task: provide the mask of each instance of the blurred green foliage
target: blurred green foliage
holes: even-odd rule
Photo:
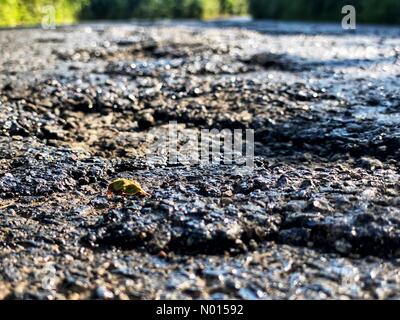
[[[123,19],[127,19],[131,18],[133,10],[143,1],[141,0],[129,0],[131,1],[123,0],[89,0],[88,3],[79,14],[79,18],[84,19],[99,19],[104,20]]]
[[[259,19],[273,19],[296,20],[336,21],[340,21],[343,16],[341,13],[341,8],[346,5],[351,5],[355,6],[357,13],[357,21],[360,22],[390,24],[400,24],[400,0],[294,0],[250,0],[249,9],[254,18]]]
[[[12,26],[24,24],[27,25],[32,25],[39,24],[43,18],[45,6],[52,5],[55,9],[55,19],[56,23],[69,23],[75,21],[78,14],[89,0],[0,0],[0,26]]]
[[[248,11],[257,19],[311,20],[328,21],[341,21],[342,16],[341,9],[344,5],[351,4],[357,8],[357,22],[400,24],[400,0],[0,0],[0,26],[10,26],[24,24],[31,25],[40,23],[43,17],[43,8],[47,5],[53,5],[56,10],[56,23],[70,23],[80,19],[85,20],[104,19],[102,20],[140,18],[149,19],[164,18],[179,19],[183,18],[208,19],[237,15],[245,15]]]
[[[102,0],[91,0],[88,6],[82,11],[81,18],[86,19],[117,19],[140,18],[146,19],[165,18],[188,18],[207,19],[230,15],[242,15],[247,13],[248,0],[116,0],[112,1]]]

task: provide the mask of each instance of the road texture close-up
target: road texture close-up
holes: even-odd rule
[[[361,27],[354,31],[345,31],[331,25],[231,21],[195,23],[85,24],[48,30],[24,28],[0,30],[0,299],[400,299],[400,29],[392,27]],[[184,162],[170,163],[166,154],[154,147],[169,131],[175,121],[178,129],[178,152],[185,153],[186,136],[205,129],[254,129],[254,169],[240,170],[241,163],[196,165]],[[148,196],[109,195],[106,188],[117,177],[139,181]]]

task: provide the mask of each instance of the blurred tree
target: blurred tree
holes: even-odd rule
[[[79,16],[84,19],[101,19],[105,20],[112,19],[128,19],[132,17],[132,13],[136,7],[140,5],[144,0],[115,0],[111,1],[107,0],[90,0],[86,6],[85,6]]]
[[[81,17],[85,19],[116,19],[139,18],[148,18],[152,19],[159,18],[189,18],[206,19],[215,18],[224,15],[238,15],[247,13],[247,0],[118,0],[113,2],[105,0],[91,0],[89,4],[82,13]]]
[[[220,16],[220,1],[218,0],[203,0],[201,1],[202,9],[202,14],[201,18],[206,19],[216,18],[216,17]]]
[[[228,15],[226,16],[233,15],[242,15],[247,14],[248,10],[248,1],[246,0],[220,0],[220,12],[224,15]]]
[[[40,24],[43,14],[41,10],[46,5],[53,5],[56,10],[56,23],[63,23],[73,22],[79,19],[98,19],[163,18],[186,18],[207,19],[233,15],[242,15],[247,13],[248,9],[255,19],[284,19],[334,21],[341,21],[341,8],[347,4],[354,5],[357,10],[357,22],[400,24],[400,0],[270,0],[0,0],[0,26],[24,24]]]
[[[54,6],[56,15],[55,17],[57,23],[66,23],[73,22],[82,8],[89,0],[0,0],[0,26],[12,26],[22,24],[26,24],[31,25],[40,23],[43,17],[43,13],[42,9],[46,6]]]
[[[0,0],[0,25],[15,25],[17,24],[19,19],[19,15],[17,3],[19,1],[15,0]]]
[[[400,24],[400,0],[368,0],[362,12],[361,21],[373,23]]]
[[[249,9],[251,14],[257,19],[277,19],[300,20],[333,21],[341,21],[341,8],[346,5],[351,5],[355,6],[357,13],[357,21],[361,22],[391,24],[400,24],[400,0],[295,0],[249,0]]]

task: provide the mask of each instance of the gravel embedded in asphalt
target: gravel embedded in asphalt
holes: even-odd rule
[[[38,29],[0,30],[0,298],[5,299],[292,299],[373,299],[400,298],[400,88],[400,32],[394,28],[361,28],[355,33],[339,32],[322,25],[314,31],[308,24],[281,24],[273,29],[269,23],[178,23],[153,24],[109,24],[79,25],[46,31]],[[238,170],[241,164],[205,165],[170,164],[164,153],[150,159],[155,144],[171,130],[171,121],[178,123],[180,156],[185,157],[187,137],[204,129],[253,129],[255,137],[254,170],[248,174]],[[150,197],[106,197],[107,186],[114,178],[137,179]]]

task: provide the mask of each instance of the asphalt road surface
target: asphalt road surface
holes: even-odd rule
[[[81,25],[53,30],[17,29],[0,31],[0,298],[5,299],[289,299],[375,299],[400,298],[400,30],[395,28],[360,27],[356,32],[346,32],[333,25],[283,24],[260,22],[178,23],[171,22],[152,24],[111,24]],[[241,163],[199,165],[170,162],[164,150],[154,151],[154,145],[170,131],[171,121],[178,123],[178,158],[185,158],[187,137],[204,129],[253,129],[255,139],[254,169],[248,172],[240,171]],[[137,179],[150,197],[107,196],[107,186],[114,178]]]

